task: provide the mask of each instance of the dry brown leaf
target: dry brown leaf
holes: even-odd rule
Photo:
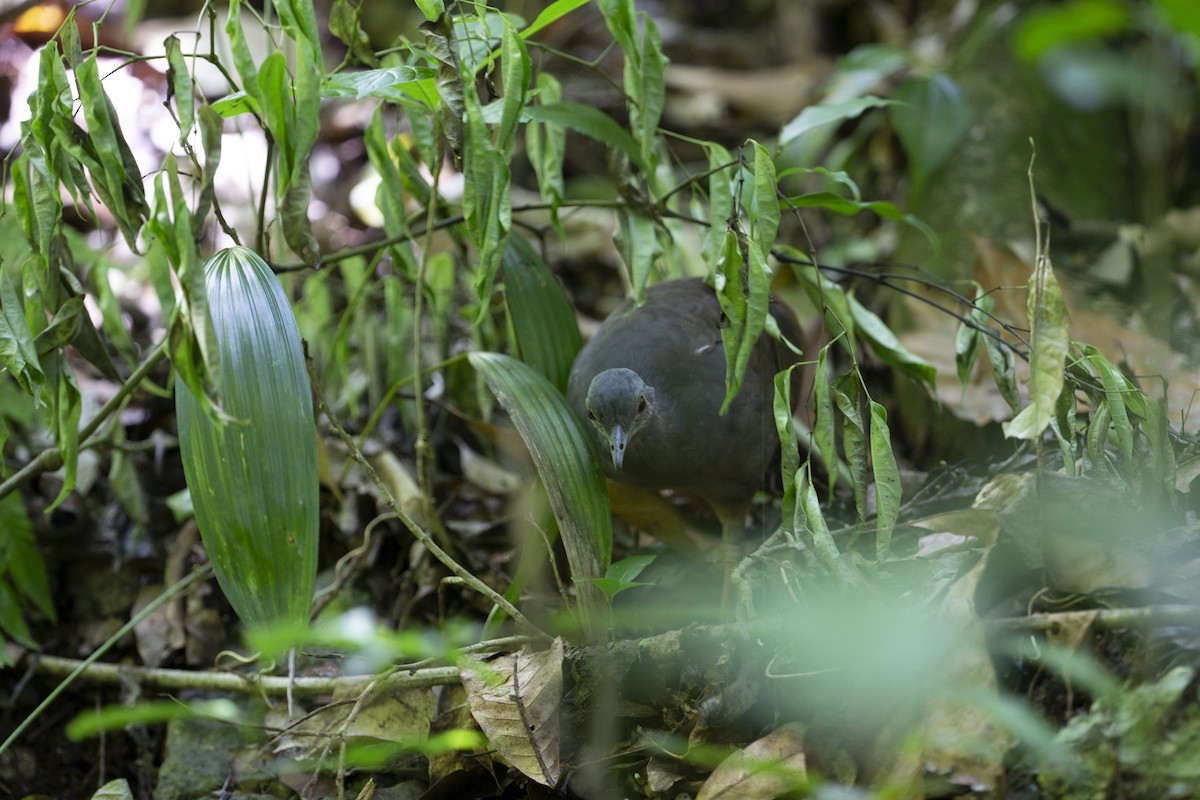
[[[1070,320],[1070,339],[1093,345],[1115,363],[1120,362],[1140,378],[1141,389],[1157,400],[1162,390],[1157,375],[1168,380],[1167,403],[1173,424],[1191,407],[1200,391],[1200,376],[1184,356],[1167,343],[1145,332],[1136,313],[1120,316],[1087,307],[1085,299],[1072,292],[1068,279],[1061,273],[1057,276],[1062,286]],[[914,298],[905,298],[904,306],[913,324],[909,329],[897,332],[905,346],[938,368],[935,386],[938,399],[960,417],[981,424],[1008,419],[1013,415],[995,387],[987,357],[980,357],[965,391],[956,376],[954,345],[959,321],[947,314],[930,312],[925,304]],[[1033,270],[1027,261],[1014,252],[980,237],[973,237],[977,254],[971,276],[995,299],[995,317],[1020,329],[1028,329],[1025,286]],[[955,301],[941,291],[925,288],[916,293],[942,306],[956,306]],[[1026,362],[1018,359],[1016,366],[1017,383],[1023,387],[1028,373]],[[1182,423],[1186,432],[1200,430],[1200,415],[1191,415]],[[962,306],[953,309],[962,314]]]
[[[797,723],[790,723],[779,728],[729,756],[719,764],[702,786],[696,800],[714,800],[721,798],[744,800],[767,800],[808,787],[807,763],[804,748],[804,727]]]
[[[525,651],[487,661],[471,660],[461,667],[460,674],[472,715],[496,751],[515,768],[531,779],[547,786],[556,786],[561,778],[559,713],[562,699],[562,671],[565,647],[561,638],[556,638],[548,650],[533,653]]]
[[[458,446],[463,477],[470,483],[489,494],[504,496],[516,493],[527,481],[521,474],[506,468],[476,452],[460,440]]]
[[[811,57],[803,61],[783,66],[751,70],[736,70],[679,64],[668,65],[663,78],[668,89],[695,97],[709,98],[707,103],[692,103],[689,107],[709,108],[727,114],[731,108],[753,119],[780,126],[803,110],[813,98],[816,88],[822,84],[831,71],[833,65],[825,58]],[[667,113],[674,113],[678,99],[673,99]],[[711,124],[713,120],[699,119],[700,124]]]

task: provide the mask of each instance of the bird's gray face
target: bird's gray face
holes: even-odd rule
[[[586,398],[586,406],[589,419],[609,446],[612,462],[617,471],[621,470],[627,446],[640,429],[645,425],[654,413],[654,390],[644,382],[636,372],[622,367],[599,372],[591,381]]]

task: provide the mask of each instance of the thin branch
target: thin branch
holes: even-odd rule
[[[398,519],[429,552],[468,586],[501,608],[526,633],[546,639],[551,638],[535,626],[510,602],[461,565],[449,554],[420,526],[412,518],[396,500],[388,486],[384,483],[352,437],[339,424],[318,388],[320,384],[314,374],[311,359],[307,365],[319,412],[327,418],[334,433],[344,444],[354,459],[369,477]]]
[[[167,341],[163,340],[131,374],[114,395],[97,412],[80,431],[78,437],[81,442],[80,450],[90,449],[100,442],[103,437],[90,438],[96,431],[121,405],[166,355]],[[42,472],[54,470],[62,466],[62,452],[60,447],[54,447],[43,451],[0,485],[0,500],[10,494],[20,485]]]

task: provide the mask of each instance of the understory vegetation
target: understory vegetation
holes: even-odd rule
[[[0,680],[5,694],[0,795],[103,798],[296,797],[1184,797],[1200,795],[1196,630],[1200,620],[1196,397],[1200,256],[1196,121],[1200,12],[1187,0],[994,3],[696,3],[575,0],[500,3],[235,0],[178,8],[37,6],[1,13],[11,105],[0,129],[5,181],[0,233]],[[727,400],[737,393],[775,297],[800,318],[799,363],[775,377],[776,490],[758,496],[740,542],[725,542],[705,498],[636,490],[605,479],[602,458],[564,393],[582,343],[624,298],[685,275],[705,278],[721,300]]]

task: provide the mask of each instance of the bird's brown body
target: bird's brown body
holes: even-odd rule
[[[626,302],[607,319],[577,357],[568,385],[568,398],[587,422],[603,452],[611,454],[604,464],[612,478],[631,485],[651,489],[673,489],[697,495],[710,504],[723,519],[744,515],[755,493],[770,485],[770,474],[778,466],[779,446],[773,415],[773,380],[776,373],[799,360],[794,352],[764,332],[751,355],[741,390],[724,415],[719,414],[725,392],[726,361],[721,339],[722,315],[715,293],[698,278],[666,282],[649,288],[644,306]],[[770,309],[785,337],[799,341],[799,326],[789,309],[773,301]]]

